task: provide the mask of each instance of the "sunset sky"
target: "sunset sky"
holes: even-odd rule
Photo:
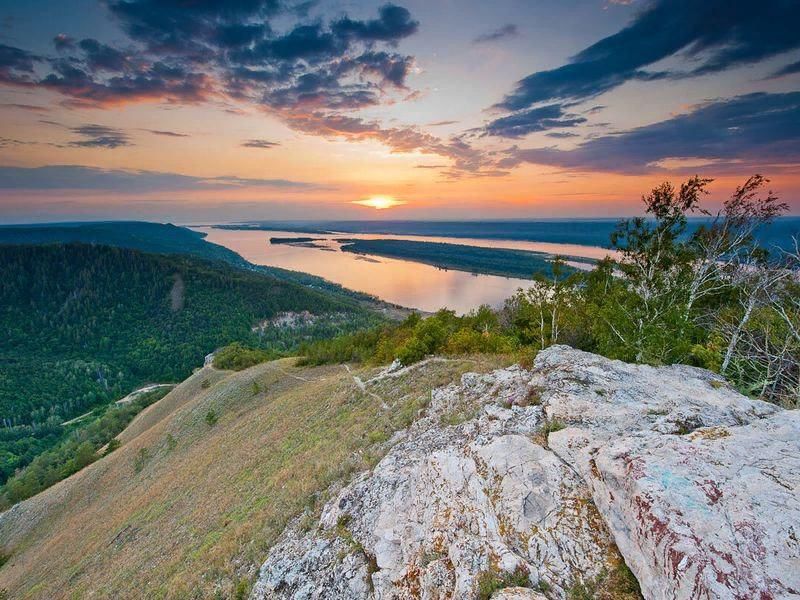
[[[223,222],[255,219],[484,218],[618,216],[640,213],[640,195],[664,179],[677,181],[695,173],[716,178],[710,203],[720,200],[754,171],[769,176],[773,190],[800,214],[800,3],[796,0],[407,0],[399,3],[261,0],[0,0],[0,223],[129,218],[181,222]]]

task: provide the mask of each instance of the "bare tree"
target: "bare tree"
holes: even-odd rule
[[[691,241],[694,253],[685,310],[688,317],[697,301],[704,296],[721,291],[731,284],[731,271],[739,270],[743,264],[748,268],[752,261],[755,245],[754,235],[757,229],[769,223],[788,209],[788,204],[779,202],[771,190],[762,196],[762,188],[770,181],[757,173],[737,189],[715,215],[704,209],[697,209],[702,213],[713,218],[709,225],[700,227],[694,234]]]

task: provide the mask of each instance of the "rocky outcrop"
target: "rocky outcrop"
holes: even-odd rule
[[[394,439],[381,462],[333,495],[315,524],[299,518],[270,551],[252,595],[256,598],[477,598],[565,598],[570,593],[605,586],[606,598],[637,598],[635,590],[620,586],[610,574],[625,570],[617,548],[638,579],[644,598],[790,598],[800,593],[800,419],[797,414],[741,396],[709,372],[687,367],[634,366],[559,346],[541,352],[531,372],[515,366],[486,375],[466,374],[458,383],[434,391],[425,415]]]

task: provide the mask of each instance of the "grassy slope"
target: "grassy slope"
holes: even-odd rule
[[[268,549],[293,515],[324,500],[316,495],[337,480],[372,464],[380,454],[377,442],[408,423],[427,402],[431,388],[448,382],[467,370],[486,370],[504,362],[500,357],[427,364],[373,388],[391,408],[383,411],[377,398],[360,391],[342,365],[297,369],[291,359],[269,362],[235,374],[204,368],[144,412],[120,436],[123,447],[80,472],[0,516],[0,551],[11,556],[0,570],[0,585],[15,598],[81,598],[86,596],[124,598],[176,598],[233,597],[238,585],[248,586]],[[204,417],[210,409],[220,417],[216,425],[209,427]],[[143,448],[148,457],[139,473],[134,468]]]
[[[550,263],[546,254],[520,250],[496,248],[486,248],[457,244],[409,241],[405,240],[350,240],[341,247],[343,251],[411,260],[442,268],[509,277],[530,278],[532,274],[539,273],[550,276],[552,272]]]

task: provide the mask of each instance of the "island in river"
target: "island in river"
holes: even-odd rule
[[[389,239],[340,239],[342,251],[365,255],[372,255],[407,260],[431,265],[440,268],[507,277],[529,278],[534,275],[552,276],[553,255],[545,253],[503,248],[488,248],[459,244]],[[572,266],[564,265],[563,275],[567,275],[576,271]]]

